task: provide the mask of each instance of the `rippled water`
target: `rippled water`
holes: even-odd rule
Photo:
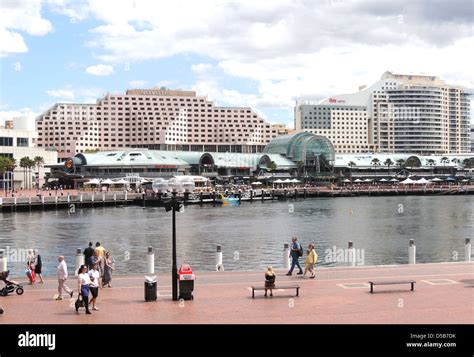
[[[195,270],[215,270],[215,244],[223,244],[225,270],[250,270],[261,269],[270,264],[276,267],[282,267],[283,244],[289,241],[291,236],[297,235],[304,244],[315,241],[320,263],[324,265],[339,265],[344,263],[325,262],[325,250],[334,247],[346,249],[348,240],[353,240],[355,248],[364,248],[365,265],[408,263],[407,250],[409,239],[416,239],[417,262],[431,262],[452,261],[458,251],[460,260],[464,259],[464,238],[473,236],[473,200],[471,196],[426,197],[396,197],[319,198],[289,202],[257,202],[222,207],[209,205],[186,207],[185,212],[177,214],[177,232],[178,262],[188,262]],[[63,211],[1,214],[0,229],[0,247],[11,249],[38,248],[42,255],[45,275],[54,274],[57,255],[65,255],[71,271],[74,266],[76,248],[85,248],[89,241],[99,241],[115,256],[118,274],[145,273],[147,245],[155,248],[156,270],[171,271],[171,212],[167,213],[163,208],[128,207],[83,209],[74,214]],[[23,261],[9,264],[13,275],[24,275],[24,265]],[[125,259],[128,253],[131,260]]]

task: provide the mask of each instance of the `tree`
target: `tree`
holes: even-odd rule
[[[7,157],[0,157],[0,173],[2,173],[2,174],[7,171],[13,171],[15,164],[15,160],[11,158]]]
[[[388,158],[384,161],[384,165],[388,167],[388,170],[390,176],[390,167],[394,165],[394,162],[389,158]]]
[[[267,164],[267,168],[269,172],[270,170],[270,172],[276,170],[277,168],[277,164],[273,161],[271,161],[271,162]]]
[[[298,176],[302,176],[302,170],[303,170],[305,165],[304,161],[299,161],[295,164],[297,164],[297,168]]]
[[[380,160],[377,158],[373,158],[371,162],[375,169],[376,171],[377,169],[377,167],[380,166]]]
[[[19,166],[22,168],[23,168],[23,175],[24,173],[23,182],[23,186],[25,189],[27,184],[26,179],[26,170],[28,166],[30,158],[28,157],[22,157],[20,160]]]
[[[448,162],[449,164],[449,158],[447,157],[442,157],[440,160],[440,161],[443,165],[443,172],[445,172],[445,167]]]
[[[428,159],[427,161],[428,165],[432,167],[435,166],[436,163],[434,159]],[[434,173],[434,169],[432,169],[432,176]]]
[[[352,181],[352,169],[355,165],[356,167],[356,163],[355,163],[352,161],[351,160],[348,164],[348,165],[350,168],[350,177]]]
[[[24,188],[28,189],[29,188],[30,178],[29,180],[31,169],[31,168],[35,166],[35,162],[27,156],[20,159],[20,168],[21,166],[24,170]]]
[[[35,156],[37,157],[34,157],[33,161],[38,173],[38,180],[39,178],[40,173],[40,169],[44,164],[44,158],[40,156]],[[38,185],[39,187],[39,183],[38,181]]]
[[[465,169],[468,169],[472,167],[474,162],[474,159],[471,159],[467,158],[462,161],[464,162],[462,162]]]
[[[397,166],[401,169],[403,169],[403,168],[405,165],[405,160],[403,159],[400,159],[396,160],[396,162]]]

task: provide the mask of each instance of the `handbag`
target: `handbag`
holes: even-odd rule
[[[77,300],[76,299],[75,305],[76,309],[80,307],[84,307],[84,302],[82,296],[82,294],[79,294]]]

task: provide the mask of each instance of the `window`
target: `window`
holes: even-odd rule
[[[11,137],[0,137],[0,146],[13,146],[13,138]]]

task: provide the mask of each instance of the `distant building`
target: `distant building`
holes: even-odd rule
[[[294,129],[290,129],[284,124],[273,124],[272,127],[272,129],[276,130],[277,135],[289,135],[294,133],[295,132]]]
[[[393,74],[387,71],[379,81],[369,87],[361,86],[359,93],[336,95],[319,102],[297,102],[295,109],[295,130],[300,131],[308,131],[325,136],[332,141],[337,153],[384,152],[407,153],[416,153],[424,155],[460,154],[470,152],[470,105],[469,94],[463,88],[449,85],[439,78],[431,76]]]
[[[147,90],[129,90],[124,94],[108,94],[93,104],[58,103],[37,118],[38,147],[58,149],[60,159],[65,159],[79,153],[92,150],[124,150],[128,148],[145,148],[157,150],[204,151],[221,152],[257,153],[262,151],[265,145],[278,135],[275,129],[250,108],[236,107],[219,107],[203,96],[197,96],[194,91],[151,89]]]
[[[470,130],[471,136],[471,146],[470,144],[471,149],[471,153],[474,153],[474,124],[471,124]]]
[[[38,168],[33,168],[30,170],[20,167],[20,160],[24,157],[28,157],[33,160],[37,156],[42,157],[46,165],[57,163],[57,152],[53,150],[48,150],[36,147],[37,134],[34,128],[35,124],[33,119],[20,117],[7,121],[4,127],[0,127],[0,156],[12,158],[16,161],[16,166],[13,172],[13,177],[6,177],[6,173],[0,175],[0,189],[13,188],[17,189],[31,187],[38,183],[41,187],[45,181],[45,175],[50,172],[49,168],[40,167],[38,172]]]

